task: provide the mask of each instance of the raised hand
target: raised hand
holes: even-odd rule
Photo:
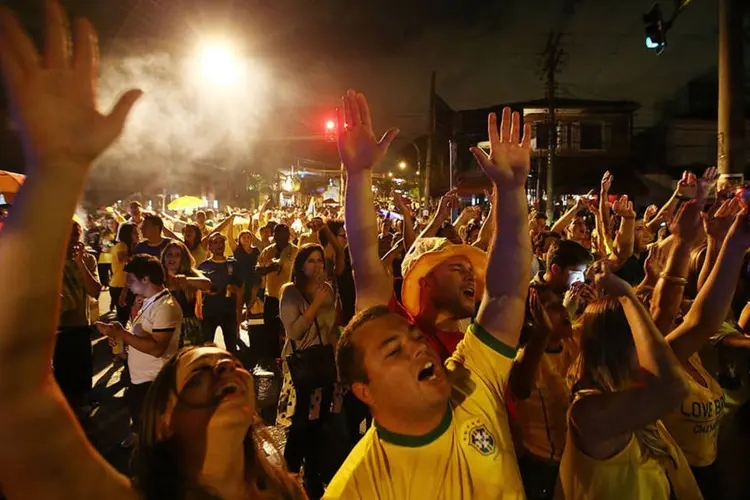
[[[408,204],[408,200],[404,198],[398,193],[394,190],[391,194],[394,202],[394,204],[397,209],[402,215],[410,213],[410,209]]]
[[[696,196],[698,189],[698,183],[694,174],[687,171],[685,171],[680,181],[678,181],[675,193],[678,198],[685,200],[694,199]]]
[[[529,292],[529,297],[528,299],[530,312],[535,326],[540,330],[547,332],[551,332],[553,328],[552,323],[546,310],[540,299],[538,290],[534,287],[530,287]]]
[[[511,112],[510,107],[505,107],[503,111],[500,129],[498,130],[496,113],[490,113],[488,120],[488,130],[490,145],[490,152],[488,156],[481,148],[471,147],[473,155],[486,175],[492,180],[493,184],[501,189],[511,189],[524,188],[530,168],[530,143],[531,137],[530,128],[527,123],[523,128],[523,132],[521,136],[520,116],[518,112]]]
[[[601,192],[605,194],[608,193],[611,187],[613,180],[613,175],[608,171],[606,171],[603,175],[601,181]]]
[[[458,208],[460,203],[457,195],[458,191],[457,188],[454,188],[441,197],[438,207],[438,213],[446,218],[449,214],[450,216],[450,211],[455,208]]]
[[[636,214],[633,208],[633,204],[628,199],[628,195],[622,195],[614,202],[612,207],[615,213],[620,216],[624,218],[635,218]]]
[[[660,208],[656,205],[652,204],[647,207],[645,211],[643,220],[647,223],[651,221],[657,214]]]
[[[670,232],[678,239],[688,243],[692,243],[696,240],[700,233],[701,225],[701,206],[696,199],[682,205],[679,210],[670,228]]]
[[[308,224],[308,226],[311,230],[312,232],[316,233],[323,229],[325,225],[325,223],[321,217],[314,217]]]
[[[696,195],[700,204],[704,203],[711,191],[715,186],[718,180],[719,174],[716,167],[709,167],[704,172],[702,176],[698,181],[698,191]]]
[[[632,293],[632,287],[625,281],[614,274],[610,269],[609,262],[604,259],[593,264],[590,269],[596,288],[600,290],[610,297],[622,297]]]
[[[398,133],[398,129],[389,129],[380,140],[376,139],[373,131],[369,106],[363,94],[358,94],[353,90],[349,90],[343,98],[343,109],[337,109],[338,131],[338,146],[340,157],[348,173],[357,173],[371,170],[386,154],[390,145]]]
[[[75,22],[75,52],[71,53],[70,35],[66,15],[57,0],[48,0],[46,8],[44,56],[40,56],[30,38],[14,15],[7,8],[0,8],[0,66],[6,82],[12,114],[23,135],[24,148],[28,161],[33,168],[45,168],[62,162],[85,173],[92,161],[112,144],[122,131],[124,123],[132,107],[142,94],[141,90],[130,90],[122,95],[109,114],[101,114],[96,108],[96,80],[98,76],[98,44],[95,31],[89,20],[79,19]]]
[[[668,255],[666,250],[656,243],[650,247],[648,255],[644,263],[645,281],[650,284],[656,284],[659,278],[665,269]]]
[[[719,208],[712,214],[704,215],[703,218],[704,227],[707,235],[716,241],[723,242],[737,214],[741,208],[738,198],[732,198],[723,202]]]

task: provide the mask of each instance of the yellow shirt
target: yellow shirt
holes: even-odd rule
[[[523,445],[526,450],[536,456],[546,460],[560,461],[566,441],[567,413],[570,402],[570,391],[566,378],[568,370],[578,354],[578,347],[573,339],[564,339],[561,351],[556,353],[546,352],[542,356],[535,385],[528,399],[517,401],[517,408]]]
[[[127,261],[120,262],[117,256],[118,253],[123,252],[127,253],[128,249],[126,244],[120,242],[111,248],[110,252],[112,256],[112,264],[111,262],[112,275],[110,281],[110,287],[121,288],[125,287],[126,281],[126,275],[124,268],[127,263]]]
[[[515,351],[497,340],[477,325],[472,325],[446,365],[453,390],[451,403],[439,427],[424,436],[402,436],[376,426],[371,427],[350,454],[333,479],[325,493],[324,499],[436,500],[473,499],[521,499],[525,498],[510,431],[504,399],[505,387]]]
[[[708,387],[702,386],[688,371],[688,392],[679,409],[671,412],[663,419],[665,425],[676,442],[682,450],[691,466],[700,467],[711,465],[716,460],[719,422],[724,413],[725,403],[725,394],[719,383],[711,376],[703,366],[697,353],[691,356],[688,362],[704,381]]]
[[[698,500],[702,497],[686,459],[661,422],[656,422],[659,433],[669,447],[677,465],[666,466],[654,459],[643,460],[639,444],[634,434],[625,448],[609,459],[597,460],[585,455],[577,446],[569,430],[559,470],[558,485],[555,494],[555,500],[669,500],[671,490],[677,500]]]
[[[200,243],[195,249],[190,252],[196,262],[196,266],[199,265],[208,259],[208,250],[203,247]]]
[[[277,256],[276,244],[272,245],[265,248],[260,254],[257,266],[264,267],[271,265],[274,259],[278,258],[281,268],[281,272],[271,272],[266,275],[266,290],[265,295],[276,298],[280,298],[280,290],[283,285],[291,281],[291,276],[294,260],[299,249],[291,243]]]

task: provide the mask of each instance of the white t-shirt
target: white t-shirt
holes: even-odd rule
[[[181,307],[168,291],[164,290],[145,301],[138,314],[133,321],[133,334],[138,335],[141,331],[148,334],[172,331],[172,336],[167,349],[161,357],[155,357],[137,350],[131,346],[128,355],[128,365],[132,384],[140,384],[153,381],[160,370],[169,358],[177,352],[179,346],[180,326],[182,315]]]

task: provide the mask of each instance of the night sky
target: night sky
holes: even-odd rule
[[[346,87],[354,87],[369,96],[378,129],[397,125],[405,138],[424,134],[427,118],[430,71],[437,71],[437,92],[455,109],[468,109],[543,97],[544,88],[539,78],[542,52],[550,30],[561,31],[566,55],[559,74],[559,96],[575,98],[632,100],[642,104],[636,116],[636,129],[658,121],[664,100],[681,100],[688,80],[716,74],[718,1],[694,0],[681,15],[669,33],[667,50],[659,57],[645,48],[642,15],[651,7],[651,0],[248,0],[63,0],[62,4],[76,14],[89,16],[100,31],[103,59],[130,54],[146,54],[157,51],[180,56],[204,36],[227,35],[251,58],[270,70],[278,84],[274,98],[279,106],[334,108]],[[38,32],[42,1],[32,0],[0,0],[20,12],[23,20]],[[745,39],[745,71],[750,77],[750,47]],[[666,18],[672,14],[672,1],[660,2]]]

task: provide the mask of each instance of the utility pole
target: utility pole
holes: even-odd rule
[[[743,8],[741,0],[719,0],[719,37],[718,76],[719,82],[718,105],[717,165],[722,177],[732,174],[743,174],[745,167],[744,137],[745,133],[743,93]]]
[[[548,218],[552,219],[554,212],[554,167],[556,158],[557,138],[557,129],[555,104],[556,84],[556,77],[565,52],[560,46],[561,32],[556,34],[550,33],[543,55],[543,62],[542,75],[545,85],[548,110],[548,124],[549,128],[548,139],[547,159],[545,171],[546,185],[546,213]],[[541,179],[541,168],[538,174]],[[541,201],[545,199],[540,196]]]
[[[431,196],[430,186],[431,182],[432,156],[432,151],[436,125],[436,115],[435,111],[436,101],[435,97],[436,73],[433,71],[431,75],[430,86],[429,109],[428,131],[425,158],[424,187],[424,197],[425,203],[429,203]]]

